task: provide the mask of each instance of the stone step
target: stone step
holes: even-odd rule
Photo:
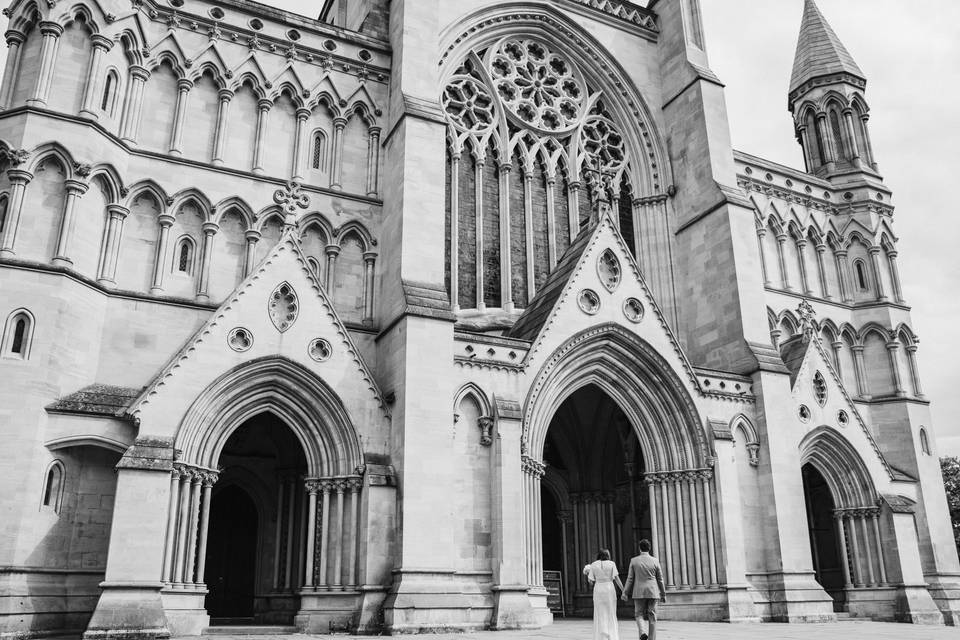
[[[271,625],[224,625],[207,627],[202,631],[202,635],[206,636],[241,635],[289,635],[297,632],[297,628],[293,626]]]

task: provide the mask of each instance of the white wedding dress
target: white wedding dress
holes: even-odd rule
[[[594,580],[593,597],[593,640],[619,640],[617,617],[617,596],[613,578],[618,575],[615,563],[609,560],[597,560],[588,566],[589,576]]]

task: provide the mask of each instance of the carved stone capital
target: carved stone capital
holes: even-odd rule
[[[480,438],[480,445],[490,447],[493,442],[493,438],[492,434],[494,425],[494,418],[487,416],[481,416],[478,420],[478,425],[481,431]]]

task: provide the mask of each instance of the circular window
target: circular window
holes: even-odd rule
[[[254,18],[249,21],[248,25],[252,30],[259,31],[263,29],[264,25],[262,21],[258,19]]]
[[[445,89],[442,98],[443,107],[455,127],[468,131],[483,132],[493,127],[495,120],[495,102],[481,83],[470,76],[458,75],[453,78]]]
[[[177,8],[182,7],[184,3],[184,0],[169,0],[170,5]]]
[[[838,423],[842,426],[847,426],[849,423],[849,416],[847,412],[843,410],[840,410],[837,415],[837,419]]]
[[[326,50],[331,51],[337,50],[337,46],[335,42],[331,40],[327,40],[323,42],[323,46]]]
[[[598,274],[602,283],[608,291],[613,292],[619,284],[621,279],[621,267],[619,261],[612,251],[607,248],[601,255],[598,261],[597,266]]]
[[[222,8],[218,7],[214,7],[209,10],[209,15],[216,20],[221,20],[225,17],[225,13]]]
[[[589,315],[593,315],[597,313],[600,307],[600,299],[598,294],[594,291],[590,289],[586,289],[581,291],[578,297],[578,304],[583,311]]]
[[[496,45],[489,59],[489,68],[497,93],[510,114],[527,126],[534,127],[547,132],[558,132],[570,130],[579,123],[586,100],[586,87],[578,71],[569,60],[549,48],[544,43],[530,39],[508,38]]]
[[[623,305],[623,312],[627,319],[634,323],[638,323],[643,319],[644,313],[644,308],[642,303],[636,298],[631,297],[626,300]]]
[[[233,328],[228,335],[227,341],[230,348],[238,352],[244,352],[250,349],[253,343],[253,337],[250,331],[241,327]]]
[[[798,415],[801,421],[805,423],[809,421],[811,417],[811,410],[805,405],[800,405],[798,411]]]
[[[329,342],[322,338],[316,338],[309,344],[308,351],[309,356],[315,361],[319,362],[323,362],[329,359],[332,354],[332,348]]]
[[[369,51],[365,49],[361,49],[358,53],[358,57],[364,61],[368,61],[372,59],[372,55]]]
[[[297,31],[298,30],[292,29],[287,32],[287,36],[290,40],[295,41],[297,41],[301,38],[301,34]]]

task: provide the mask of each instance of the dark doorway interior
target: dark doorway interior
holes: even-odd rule
[[[803,483],[806,502],[807,516],[812,558],[817,581],[834,600],[834,611],[839,612],[846,610],[846,595],[843,572],[840,557],[837,529],[833,515],[835,504],[830,489],[822,475],[814,466],[807,464],[802,469]]]
[[[211,617],[211,624],[244,624],[254,622],[255,570],[256,564],[258,517],[254,502],[243,488],[233,485],[225,488],[215,494],[211,503],[210,526],[206,562],[206,581],[209,591],[204,605]]]
[[[563,571],[563,543],[561,530],[558,526],[560,514],[554,497],[550,491],[543,489],[541,493],[541,512],[543,539],[543,567],[545,571]]]

